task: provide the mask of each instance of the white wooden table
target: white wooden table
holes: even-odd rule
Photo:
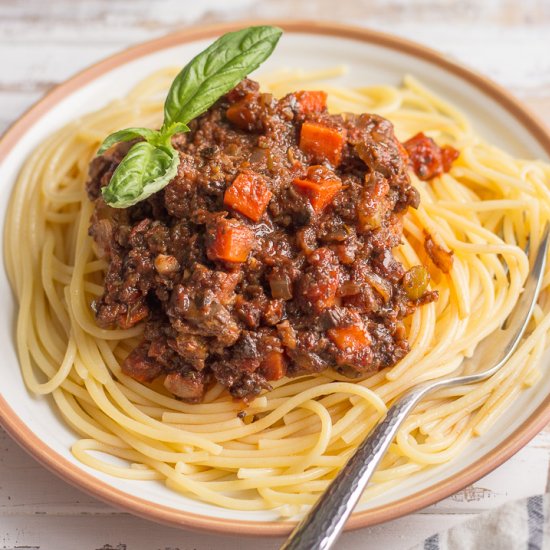
[[[273,17],[318,18],[360,24],[417,40],[455,57],[498,81],[518,96],[550,126],[550,2],[546,0],[516,2],[503,0],[442,0],[438,3],[425,0],[387,2],[383,0],[335,2],[331,0],[193,0],[0,0],[0,133],[50,87],[90,64],[131,44],[153,38],[188,25],[244,18]],[[279,540],[236,539],[186,532],[160,526],[118,511],[74,489],[37,464],[0,430],[0,549],[83,550],[206,550],[218,548],[267,550],[278,547]],[[406,549],[435,532],[510,500],[549,490],[550,432],[548,428],[507,463],[479,482],[434,506],[393,522],[344,535],[339,549]]]

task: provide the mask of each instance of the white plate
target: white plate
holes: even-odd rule
[[[472,119],[479,134],[516,156],[549,159],[550,138],[531,116],[514,100],[492,83],[418,45],[385,35],[349,27],[301,22],[274,22],[287,30],[274,53],[261,71],[282,68],[325,68],[345,64],[351,69],[338,83],[353,85],[383,83],[398,84],[405,73],[412,73],[435,91],[456,105]],[[274,512],[244,512],[227,510],[186,498],[167,489],[159,482],[129,481],[100,473],[78,462],[68,450],[76,437],[55,411],[49,399],[30,395],[23,384],[13,341],[16,307],[3,269],[0,276],[0,347],[4,355],[0,366],[0,421],[18,442],[45,465],[71,483],[115,505],[148,518],[178,526],[240,534],[283,534],[291,530],[290,522],[280,522]],[[213,37],[233,28],[248,26],[250,22],[185,31],[135,47],[95,65],[58,87],[26,113],[6,134],[0,143],[0,181],[3,189],[0,199],[0,214],[5,215],[10,190],[26,158],[47,135],[87,111],[92,111],[123,95],[142,78],[161,67],[181,66],[210,43]],[[492,470],[529,441],[550,419],[550,376],[545,374],[537,385],[523,393],[487,434],[474,440],[457,460],[408,479],[395,488],[359,508],[347,526],[357,528],[397,517],[446,497]]]

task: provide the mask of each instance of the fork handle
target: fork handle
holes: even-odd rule
[[[489,335],[479,344],[485,352],[492,351],[487,359],[487,352],[483,357],[483,361],[491,363],[492,367],[480,373],[441,380],[431,383],[427,382],[410,391],[390,407],[385,417],[367,437],[317,502],[283,545],[280,550],[328,550],[333,546],[374,472],[387,450],[399,428],[416,404],[428,393],[437,389],[462,384],[468,384],[484,380],[493,375],[510,357],[517,347],[529,321],[539,293],[545,271],[548,243],[550,239],[550,223],[547,222],[530,272],[522,296],[508,320],[508,328],[500,332],[497,341]]]
[[[416,404],[425,394],[427,388],[422,387],[406,394],[388,409],[385,417],[363,441],[346,464],[302,521],[298,525],[281,548],[281,550],[328,550],[333,546],[374,472],[384,456],[399,428]]]

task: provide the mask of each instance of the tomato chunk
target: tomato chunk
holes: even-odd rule
[[[337,166],[340,164],[344,145],[344,131],[336,128],[332,128],[320,123],[312,122],[304,122],[301,128],[300,139],[300,148],[306,153],[311,155],[315,162],[322,162],[327,161],[333,166]]]
[[[327,94],[323,91],[297,91],[294,95],[302,113],[309,114],[320,112],[326,109]]]
[[[460,154],[459,151],[450,146],[444,146],[441,151],[442,157],[443,172],[447,172],[451,169],[453,161],[457,159]]]
[[[253,221],[258,222],[264,213],[271,198],[272,194],[268,188],[264,180],[260,175],[252,173],[241,173],[235,179],[229,188],[225,191],[224,200],[224,204],[244,215]]]
[[[428,180],[449,171],[454,160],[459,156],[459,152],[451,146],[445,146],[442,148],[432,139],[420,132],[408,140],[403,144],[409,156],[409,161],[412,168],[419,179],[424,180]]]
[[[327,331],[327,335],[340,350],[356,352],[370,345],[370,339],[366,332],[361,328],[354,326],[350,326],[348,327],[344,327],[334,328]]]
[[[234,220],[230,220],[223,218],[218,221],[216,228],[214,239],[207,248],[207,254],[210,260],[222,260],[230,262],[239,263],[245,262],[252,247],[254,242],[254,233],[248,228]]]
[[[298,178],[293,180],[293,184],[299,192],[307,197],[311,204],[314,210],[318,213],[324,210],[333,200],[336,195],[342,188],[342,182],[334,173],[322,166],[315,165],[308,168],[306,179],[302,179]]]

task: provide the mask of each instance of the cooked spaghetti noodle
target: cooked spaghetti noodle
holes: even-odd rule
[[[468,119],[451,105],[433,95],[409,76],[401,87],[379,86],[348,89],[324,81],[339,71],[304,74],[286,71],[263,79],[262,87],[278,96],[297,89],[323,89],[328,92],[330,112],[374,112],[390,119],[402,141],[420,131],[461,151],[451,171],[427,183],[412,177],[422,199],[418,210],[409,210],[404,219],[404,239],[395,256],[407,267],[428,262],[423,246],[425,229],[455,252],[452,272],[443,274],[431,264],[432,288],[439,291],[439,300],[416,310],[407,323],[411,351],[398,364],[355,383],[333,372],[280,380],[247,406],[233,400],[219,384],[209,389],[202,404],[187,404],[172,397],[160,384],[143,385],[122,373],[120,363],[139,341],[142,328],[106,330],[97,327],[89,304],[102,293],[106,261],[95,258],[87,232],[93,208],[85,193],[88,165],[102,139],[116,129],[131,126],[158,127],[162,114],[161,92],[166,90],[176,71],[163,70],[144,80],[125,97],[62,128],[41,145],[24,166],[11,199],[5,234],[6,265],[20,306],[17,328],[17,346],[24,379],[31,392],[51,395],[60,412],[81,438],[71,448],[76,457],[89,466],[118,477],[162,481],[175,490],[219,506],[243,510],[278,508],[281,514],[294,514],[300,506],[313,503],[395,398],[417,383],[455,372],[481,339],[500,326],[516,303],[530,265],[524,250],[529,239],[535,250],[544,224],[550,217],[550,166],[542,162],[515,159],[477,137]],[[534,384],[540,375],[537,365],[544,350],[550,323],[548,297],[549,271],[530,332],[507,365],[491,379],[475,385],[442,390],[420,404],[399,433],[363,498],[378,494],[405,477],[457,457],[472,438],[485,432],[525,387]]]

